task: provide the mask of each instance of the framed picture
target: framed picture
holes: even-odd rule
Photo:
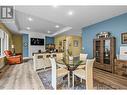
[[[78,41],[76,40],[74,40],[74,47],[78,47]]]
[[[123,44],[127,44],[127,31],[126,33],[122,33],[121,36],[121,43]]]

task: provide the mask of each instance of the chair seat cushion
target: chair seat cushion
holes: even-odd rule
[[[73,71],[73,74],[83,79],[86,79],[86,76],[85,78],[86,74],[85,70],[81,69],[76,69],[78,70]]]
[[[57,68],[57,77],[59,77],[67,75],[69,72],[69,71],[63,68],[59,68],[58,70]]]

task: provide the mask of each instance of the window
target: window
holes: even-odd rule
[[[0,29],[0,56],[3,56],[4,55],[3,51],[6,50],[8,50],[8,34],[7,33]]]

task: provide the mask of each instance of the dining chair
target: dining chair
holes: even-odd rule
[[[84,61],[76,68],[80,69],[78,68],[84,68],[85,66],[85,65],[87,58],[88,54],[80,54],[80,61]]]
[[[56,91],[57,85],[57,78],[64,77],[66,75],[68,75],[68,89],[70,86],[70,73],[67,69],[63,68],[57,68],[57,66],[56,62],[54,58],[49,58],[52,66],[52,79],[51,84],[52,82],[52,86]]]
[[[95,60],[96,59],[87,59],[86,64],[86,65],[85,69],[77,69],[74,71],[73,72],[73,89],[74,87],[74,80],[75,76],[79,77],[82,81],[82,79],[86,80],[86,89],[93,89],[93,64]]]

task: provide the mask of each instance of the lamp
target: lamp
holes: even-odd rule
[[[16,53],[15,55],[15,49],[14,45],[11,45],[11,47],[13,50],[13,54],[15,57]]]
[[[12,50],[14,47],[14,45],[11,45]]]

